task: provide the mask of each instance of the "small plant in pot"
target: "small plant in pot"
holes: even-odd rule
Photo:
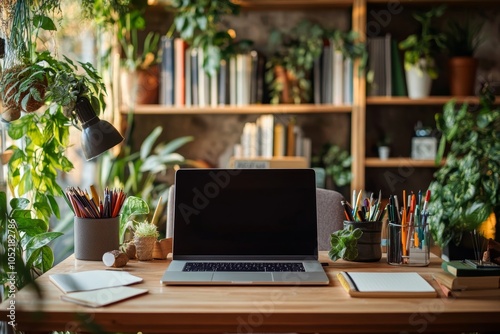
[[[134,243],[136,250],[136,255],[139,261],[145,261],[152,260],[153,256],[153,251],[155,243],[159,235],[156,225],[150,223],[146,221],[140,223],[135,227],[134,236]]]
[[[331,248],[329,252],[329,256],[332,261],[336,261],[340,259],[351,261],[355,260],[358,256],[358,250],[357,245],[358,239],[360,239],[363,233],[360,228],[355,228],[351,225],[346,228],[336,231],[331,234],[330,244],[331,242]]]
[[[404,64],[409,97],[415,99],[429,96],[432,79],[436,79],[438,75],[433,53],[438,49],[442,49],[446,46],[444,45],[445,37],[443,33],[437,33],[432,30],[431,25],[433,18],[442,16],[446,6],[433,7],[430,11],[422,13],[416,13],[412,16],[421,24],[421,29],[420,34],[412,34],[399,43],[399,48],[405,51],[404,56]]]
[[[449,53],[450,91],[452,96],[469,96],[474,95],[474,89],[476,80],[477,60],[474,56],[475,51],[482,43],[485,40],[479,36],[484,22],[473,22],[469,19],[462,23],[454,20],[449,21],[446,32],[446,46]]]

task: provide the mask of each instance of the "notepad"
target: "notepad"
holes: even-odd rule
[[[415,272],[383,273],[385,272],[340,272],[337,276],[339,280],[347,292],[353,297],[416,297],[420,298],[427,297],[436,297],[438,292],[421,276]]]
[[[87,291],[128,285],[136,283],[142,282],[142,278],[130,274],[130,273],[122,271],[98,270],[93,270],[87,271],[63,274],[55,274],[49,275],[49,279],[62,291],[66,293],[78,291]]]
[[[61,300],[72,302],[81,305],[91,307],[100,307],[112,304],[124,300],[147,293],[148,289],[142,289],[124,286],[120,286],[118,287],[109,288],[87,291],[83,291],[70,293],[61,296]]]

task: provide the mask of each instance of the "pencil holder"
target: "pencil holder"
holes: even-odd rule
[[[119,217],[109,218],[86,218],[74,217],[74,250],[75,258],[81,260],[101,261],[104,253],[119,248]]]
[[[382,255],[381,246],[381,235],[382,223],[376,221],[364,222],[348,221],[344,221],[344,229],[347,229],[350,225],[354,229],[359,228],[363,232],[361,236],[357,241],[358,256],[352,261],[361,262],[375,262],[380,260]]]
[[[427,266],[430,262],[430,238],[429,225],[405,225],[389,222],[388,227],[387,258],[388,263],[392,265],[419,266]]]

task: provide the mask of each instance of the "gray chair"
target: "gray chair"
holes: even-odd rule
[[[325,189],[317,188],[316,192],[317,208],[318,239],[318,251],[326,251],[330,250],[330,235],[334,232],[343,228],[343,221],[346,219],[341,201],[345,199],[339,192]]]
[[[343,222],[345,218],[343,209],[341,202],[344,198],[340,193],[332,190],[317,188],[316,192],[317,206],[318,238],[318,251],[326,251],[330,249],[330,236],[333,232],[343,228]],[[171,186],[169,192],[167,206],[167,212],[166,237],[170,239],[173,235],[174,207],[174,186]]]

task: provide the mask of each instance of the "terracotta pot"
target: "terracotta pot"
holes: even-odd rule
[[[450,91],[452,96],[471,96],[475,95],[474,93],[477,65],[477,59],[470,57],[454,57],[449,60],[450,82]]]

